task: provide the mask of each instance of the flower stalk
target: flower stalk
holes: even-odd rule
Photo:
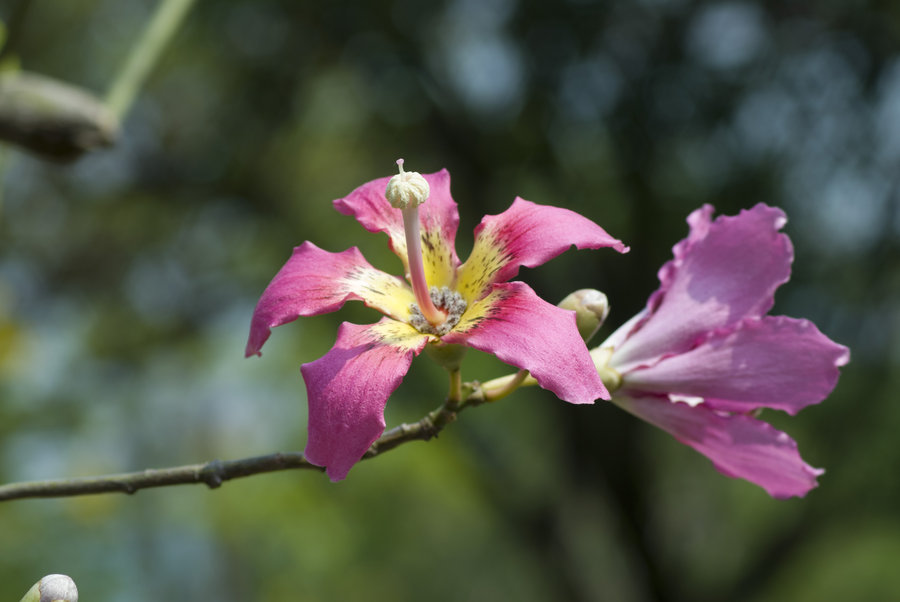
[[[519,370],[517,373],[493,379],[482,385],[482,391],[486,402],[492,402],[497,401],[507,396],[523,385],[532,385],[537,384],[536,380],[532,378],[526,383],[530,373],[526,370]]]
[[[450,389],[448,395],[448,404],[452,404],[453,406],[458,407],[462,401],[462,384],[461,371],[457,369],[450,372]]]

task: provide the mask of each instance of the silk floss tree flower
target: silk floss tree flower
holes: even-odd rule
[[[849,362],[849,350],[826,337],[810,321],[766,314],[773,307],[775,290],[789,279],[793,253],[789,238],[779,231],[787,221],[782,210],[760,204],[735,216],[712,218],[713,207],[706,205],[689,215],[690,234],[674,247],[674,258],[659,269],[660,288],[652,294],[645,309],[626,323],[591,353],[612,394],[612,401],[632,414],[657,426],[709,458],[721,473],[754,482],[776,498],[803,496],[817,485],[816,477],[824,472],[803,462],[794,440],[756,417],[761,408],[772,408],[792,414],[827,397],[837,383],[840,367]]]
[[[628,249],[593,222],[572,211],[516,199],[508,210],[496,216],[485,216],[475,231],[474,248],[466,262],[460,263],[453,245],[459,220],[447,170],[424,175],[404,171],[401,159],[398,175],[369,182],[333,203],[338,212],[355,217],[367,231],[386,233],[405,270],[406,280],[372,268],[355,246],[340,253],[330,253],[307,241],[297,248],[265,290],[253,314],[246,355],[258,355],[273,328],[303,317],[336,311],[348,300],[359,300],[386,315],[371,325],[341,324],[335,345],[324,357],[300,367],[307,389],[309,419],[306,458],[325,469],[331,480],[341,480],[385,430],[384,410],[387,400],[409,370],[413,358],[427,346],[452,358],[455,350],[470,347],[490,353],[507,363],[529,372],[539,385],[566,401],[579,404],[610,397],[577,330],[574,313],[545,302],[526,284],[513,280],[520,266],[536,267],[570,248],[611,247],[623,253]],[[448,367],[458,377],[458,365]]]

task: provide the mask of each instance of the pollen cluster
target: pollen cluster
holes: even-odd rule
[[[444,322],[436,326],[432,325],[423,315],[418,305],[414,303],[410,304],[411,317],[408,323],[424,334],[430,334],[442,336],[448,333],[460,320],[467,307],[467,303],[459,293],[445,286],[440,288],[430,287],[429,294],[435,306],[446,314]]]

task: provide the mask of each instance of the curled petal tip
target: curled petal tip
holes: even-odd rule
[[[848,364],[850,360],[851,354],[850,349],[845,346],[841,346],[841,351],[836,357],[834,363],[834,367],[842,367]]]

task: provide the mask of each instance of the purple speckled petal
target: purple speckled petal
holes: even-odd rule
[[[839,378],[839,368],[849,361],[849,350],[826,337],[809,321],[783,317],[767,317],[746,319],[733,327],[715,331],[694,349],[664,359],[646,368],[639,368],[624,374],[623,390],[671,394],[688,397],[702,397],[711,408],[745,413],[760,407],[777,408],[793,414],[808,405],[819,402],[831,393]]]
[[[430,338],[406,324],[385,318],[373,325],[357,325],[345,322],[340,327],[335,345],[324,357],[302,366],[301,370],[306,384],[309,409],[309,438],[305,453],[308,460],[314,464],[326,467],[326,472],[332,481],[343,480],[354,464],[359,461],[371,445],[385,431],[384,410],[388,398],[399,385],[409,369],[412,360],[424,347]]]
[[[748,317],[761,317],[772,307],[776,288],[789,279],[793,248],[787,236],[779,232],[787,220],[784,213],[779,209],[760,204],[735,216],[722,216],[711,222],[712,207],[708,205],[692,213],[688,219],[691,229],[690,236],[673,247],[675,258],[662,267],[659,272],[661,286],[649,299],[647,317],[615,352],[618,369],[627,370],[638,365],[651,363],[666,354],[680,353],[691,348],[703,334],[714,329],[730,326]]]
[[[628,248],[605,232],[601,227],[577,213],[566,209],[535,204],[517,197],[511,207],[499,215],[485,216],[475,231],[475,241],[471,255],[459,269],[457,290],[470,302],[478,299],[489,291],[492,284],[507,281],[517,275],[520,266],[531,267],[539,266],[574,246],[580,249],[591,248],[611,247],[620,252],[627,252]]]
[[[802,497],[817,484],[816,478],[824,472],[805,463],[799,455],[796,442],[784,433],[759,420],[740,414],[730,415],[714,411],[702,404],[694,407],[684,403],[673,403],[664,398],[647,397],[637,398],[617,397],[613,401],[636,416],[668,432],[681,442],[693,448],[710,459],[718,471],[727,476],[744,479],[762,487],[774,498]]]
[[[574,313],[541,300],[532,289],[521,281],[495,285],[488,295],[468,308],[459,324],[441,339],[445,342],[469,346],[492,354],[510,365],[529,370],[540,386],[553,392],[561,399],[573,403],[591,403],[598,398],[609,399],[609,395],[577,330]]]
[[[270,334],[270,329],[292,321],[301,316],[311,316],[338,310],[348,299],[362,300],[369,306],[397,319],[404,320],[409,317],[409,304],[415,301],[411,289],[403,280],[373,268],[355,247],[340,253],[324,251],[312,243],[306,242],[294,249],[292,255],[264,291],[253,314],[249,338],[246,348],[246,356],[257,355]]]
[[[455,249],[455,238],[459,221],[457,206],[450,193],[450,175],[445,169],[432,174],[422,174],[429,185],[430,193],[428,200],[419,207],[423,258],[429,286],[451,286],[459,262]],[[385,192],[389,177],[384,177],[364,184],[345,197],[334,201],[334,206],[341,214],[353,216],[370,232],[386,232],[390,238],[390,247],[400,258],[408,272],[408,262],[405,237],[401,210],[393,208],[386,199]]]

